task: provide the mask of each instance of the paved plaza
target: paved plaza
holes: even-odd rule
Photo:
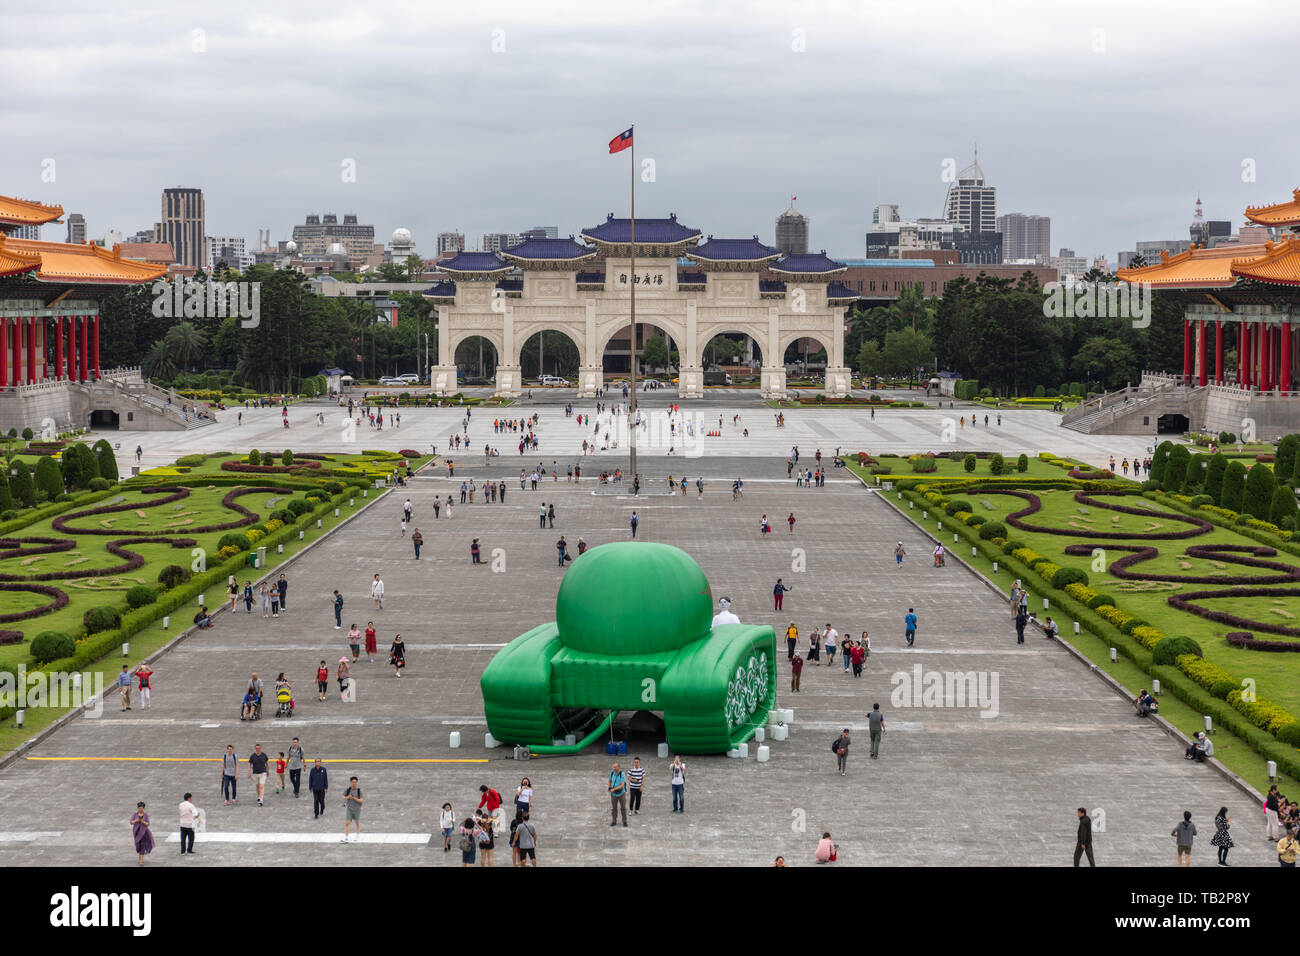
[[[120,713],[111,698],[101,719],[73,720],[0,773],[0,865],[135,865],[127,823],[137,800],[147,801],[161,843],[148,865],[278,865],[459,865],[437,837],[438,808],[449,800],[460,818],[473,810],[483,782],[510,798],[523,775],[533,781],[540,861],[545,865],[766,865],[779,853],[795,864],[810,864],[818,835],[829,829],[848,865],[1069,865],[1079,805],[1105,813],[1093,830],[1100,865],[1173,864],[1171,829],[1187,808],[1201,831],[1193,863],[1213,866],[1213,816],[1225,804],[1235,819],[1233,865],[1277,865],[1253,802],[1209,768],[1184,761],[1180,745],[1133,709],[1061,647],[1034,636],[1019,648],[1006,603],[962,567],[930,568],[928,539],[843,470],[831,470],[826,488],[798,489],[784,476],[787,449],[899,451],[938,446],[939,411],[792,411],[779,431],[765,406],[741,401],[704,409],[727,424],[703,456],[671,463],[661,448],[642,472],[703,475],[706,493],[670,496],[655,482],[634,501],[625,489],[547,480],[537,491],[519,491],[520,457],[508,437],[497,437],[503,455],[484,467],[482,455],[466,454],[451,481],[442,467],[427,468],[409,490],[426,549],[418,563],[399,529],[403,492],[392,491],[289,566],[289,612],[278,620],[222,612],[213,630],[190,637],[157,660],[153,708]],[[627,538],[631,510],[642,518],[638,538],[682,547],[703,566],[716,596],[728,595],[742,622],[811,628],[829,621],[841,634],[871,632],[872,652],[861,680],[825,664],[805,667],[800,694],[792,694],[781,641],[779,706],[795,710],[789,740],[771,743],[771,760],[687,756],[686,814],[672,814],[666,768],[653,733],[631,735],[625,766],[637,755],[647,768],[645,806],[627,828],[609,826],[605,752],[515,762],[507,748],[486,750],[478,679],[499,646],[555,614],[557,537],[594,546]],[[258,808],[250,780],[240,778],[238,805],[222,806],[216,758],[230,742],[244,761],[258,741],[274,755],[296,737],[328,766],[331,787],[325,819],[313,820],[310,797],[271,793]],[[287,439],[275,409],[187,433],[144,435],[147,465],[188,451],[290,446],[296,451],[344,448],[309,421],[311,406],[295,409]],[[1031,452],[1048,449],[1100,463],[1112,451],[1104,438],[1060,430],[1050,412],[1016,412],[998,429],[960,431],[955,446]],[[891,703],[892,676],[917,669],[997,675],[996,717],[972,707],[899,707]],[[345,597],[344,624],[377,622],[381,654],[354,666],[359,700],[316,702],[312,675],[321,658],[336,666],[347,634],[333,629],[331,594],[337,587]],[[363,448],[443,447],[462,413],[449,409],[403,411],[402,428],[357,436]],[[240,723],[239,698],[252,670],[270,684],[281,670],[295,682],[297,717]],[[521,461],[570,463],[585,434],[553,404],[504,409],[505,415],[541,414],[541,449]],[[175,807],[188,789],[208,816],[192,862],[178,854]],[[355,773],[365,794],[364,842],[343,847],[341,793]],[[507,481],[505,503],[459,505],[459,482],[469,477]],[[879,760],[867,760],[866,711],[879,701],[888,726]],[[829,742],[846,725],[855,732],[845,778],[836,773]],[[400,681],[383,662],[394,633],[405,636],[409,666]],[[366,588],[375,571],[386,581],[386,609],[373,612]],[[473,413],[472,443],[491,441],[491,408]],[[911,605],[921,621],[916,648],[905,647],[901,619]],[[772,611],[771,587],[779,576],[793,586],[780,616]],[[431,501],[455,493],[454,515],[433,520]],[[586,475],[621,462],[610,453],[583,462]],[[555,505],[555,528],[538,529],[541,502]],[[481,538],[485,565],[469,562],[472,537]],[[758,522],[766,512],[777,532],[763,541]],[[746,418],[751,437],[737,436],[730,415]],[[899,569],[891,554],[899,539],[910,555]],[[743,500],[731,500],[733,477],[745,479]],[[502,836],[495,865],[511,862]]]

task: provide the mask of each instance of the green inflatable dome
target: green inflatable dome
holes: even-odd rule
[[[700,566],[685,552],[667,545],[645,542],[620,542],[589,549],[567,571],[558,594],[556,621],[537,625],[508,644],[491,660],[480,681],[489,731],[499,742],[528,745],[539,753],[574,753],[596,740],[620,711],[662,711],[669,746],[680,753],[722,753],[751,738],[776,702],[776,640],[772,627],[740,624],[712,625],[712,591]],[[585,732],[604,715],[604,721],[578,746],[555,746],[552,741],[569,733]]]
[[[556,621],[566,647],[574,650],[611,655],[643,655],[679,649],[708,633],[714,611],[710,586],[700,566],[681,549],[658,543],[621,542],[590,549],[566,574],[557,596]]]

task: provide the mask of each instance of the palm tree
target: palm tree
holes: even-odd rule
[[[203,359],[207,346],[206,336],[195,328],[191,322],[182,322],[168,330],[162,341],[164,347],[178,366],[188,368],[198,365]]]
[[[165,345],[165,341],[161,339],[155,342],[143,360],[143,370],[146,376],[151,379],[170,380],[176,375],[177,367],[175,362]]]

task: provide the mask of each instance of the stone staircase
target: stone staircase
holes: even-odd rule
[[[1173,378],[1152,380],[1145,377],[1141,384],[1108,393],[1078,406],[1065,414],[1061,423],[1063,427],[1085,433],[1155,434],[1159,417],[1170,414],[1180,414],[1188,417],[1189,423],[1200,419],[1196,410],[1204,405],[1203,388],[1183,385]]]

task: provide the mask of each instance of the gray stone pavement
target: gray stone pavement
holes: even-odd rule
[[[874,420],[867,409],[788,409],[785,428],[775,428],[775,413],[754,394],[735,390],[735,394],[682,404],[682,413],[715,424],[720,415],[725,423],[722,436],[693,443],[707,456],[785,457],[793,444],[809,457],[818,446],[828,455],[841,446],[846,452],[909,453],[918,451],[987,450],[1035,455],[1044,450],[1103,466],[1113,454],[1117,459],[1145,454],[1152,437],[1087,435],[1061,427],[1059,414],[1038,410],[1005,410],[999,428],[995,411],[978,407],[877,410]],[[144,467],[164,465],[187,453],[222,450],[244,452],[250,448],[350,452],[368,449],[446,451],[449,436],[461,427],[463,408],[401,408],[401,425],[377,431],[363,425],[350,436],[342,428],[347,409],[319,401],[290,408],[290,429],[283,429],[279,408],[221,411],[215,424],[185,431],[165,432],[116,431],[98,434],[116,445],[121,473],[129,476],[136,446],[142,447]],[[566,397],[583,415],[594,410],[594,402],[557,394],[536,392],[537,397],[502,409],[479,408],[472,411],[470,429],[472,456],[462,451],[458,458],[481,457],[484,442],[498,446],[503,459],[519,457],[509,435],[492,435],[491,423],[495,416],[521,418],[540,413],[541,456],[546,460],[580,456],[582,440],[593,435],[562,414]],[[655,392],[638,399],[646,414],[662,411],[673,398]],[[650,458],[667,458],[671,441],[658,441],[648,447],[643,439],[641,452]],[[989,416],[990,427],[969,425],[971,413]],[[743,416],[739,427],[731,427],[732,415]],[[326,416],[324,426],[315,422],[318,411]],[[956,420],[966,416],[967,426],[958,428]],[[675,443],[679,455],[686,451],[681,442]]]
[[[518,491],[516,454],[486,469],[466,460],[453,482],[438,476],[417,479],[409,493],[427,546],[419,563],[398,530],[402,492],[392,492],[290,567],[289,612],[277,621],[222,613],[216,626],[157,660],[153,709],[122,714],[111,699],[101,720],[75,720],[0,774],[0,865],[134,865],[127,822],[137,800],[146,800],[163,843],[148,865],[265,865],[456,865],[459,856],[425,844],[445,800],[462,816],[476,804],[478,784],[487,782],[509,799],[525,774],[535,785],[540,860],[546,865],[767,865],[779,853],[796,865],[809,864],[818,834],[830,830],[847,865],[1069,865],[1079,805],[1105,814],[1095,847],[1101,865],[1173,865],[1172,827],[1189,808],[1200,830],[1194,864],[1214,865],[1213,816],[1221,804],[1235,817],[1235,865],[1276,865],[1255,805],[1209,769],[1183,761],[1180,745],[1133,711],[1062,649],[1034,636],[1018,648],[1006,605],[960,567],[933,569],[926,539],[873,493],[837,475],[826,489],[795,489],[777,460],[714,456],[698,460],[708,482],[703,499],[650,493],[634,501],[618,491],[551,481],[535,492]],[[553,545],[559,534],[594,545],[625,538],[632,508],[642,517],[640,537],[681,546],[701,562],[717,595],[729,594],[742,621],[783,626],[794,619],[802,634],[829,620],[841,633],[870,631],[874,650],[861,680],[826,665],[805,667],[802,693],[791,694],[784,654],[780,654],[780,705],[796,711],[789,741],[771,743],[771,762],[688,756],[687,813],[672,815],[666,768],[653,735],[633,737],[623,764],[639,755],[648,769],[644,810],[627,828],[609,826],[603,750],[516,763],[504,749],[485,750],[478,679],[497,647],[552,616],[560,576]],[[238,805],[221,805],[217,757],[230,742],[244,758],[258,741],[274,754],[296,736],[328,765],[332,787],[325,819],[313,820],[309,798],[271,793],[259,809],[249,780],[240,779]],[[997,716],[984,718],[976,708],[895,706],[892,677],[916,669],[998,674]],[[381,663],[358,663],[358,703],[316,702],[312,677],[317,661],[338,662],[346,633],[333,630],[329,597],[336,586],[345,596],[344,624],[377,621]],[[254,669],[270,684],[281,669],[295,681],[298,717],[247,724],[236,719],[244,681]],[[453,517],[433,521],[430,500],[458,490],[462,475],[506,479],[506,503],[455,506]],[[209,815],[192,861],[176,853],[176,805],[188,789]],[[362,778],[365,833],[386,841],[341,846],[343,788],[352,773]],[[864,715],[877,700],[888,715],[881,759],[868,761]],[[847,777],[836,774],[828,742],[846,725],[855,730]],[[395,631],[407,641],[409,668],[399,681],[382,661]],[[500,548],[505,570],[470,565],[468,545],[480,536],[486,561]],[[917,647],[904,647],[901,619],[910,604],[921,618]],[[387,582],[386,608],[375,613],[365,593],[376,570]],[[778,575],[794,586],[782,615],[772,612],[770,589]],[[537,508],[543,500],[557,507],[556,529],[537,529]],[[737,474],[746,479],[744,499],[733,502],[725,479]],[[777,533],[761,541],[758,518],[766,511]],[[901,538],[910,554],[896,569],[891,548]],[[461,731],[464,747],[450,749],[449,732]],[[798,519],[793,537],[783,523],[790,510]]]

